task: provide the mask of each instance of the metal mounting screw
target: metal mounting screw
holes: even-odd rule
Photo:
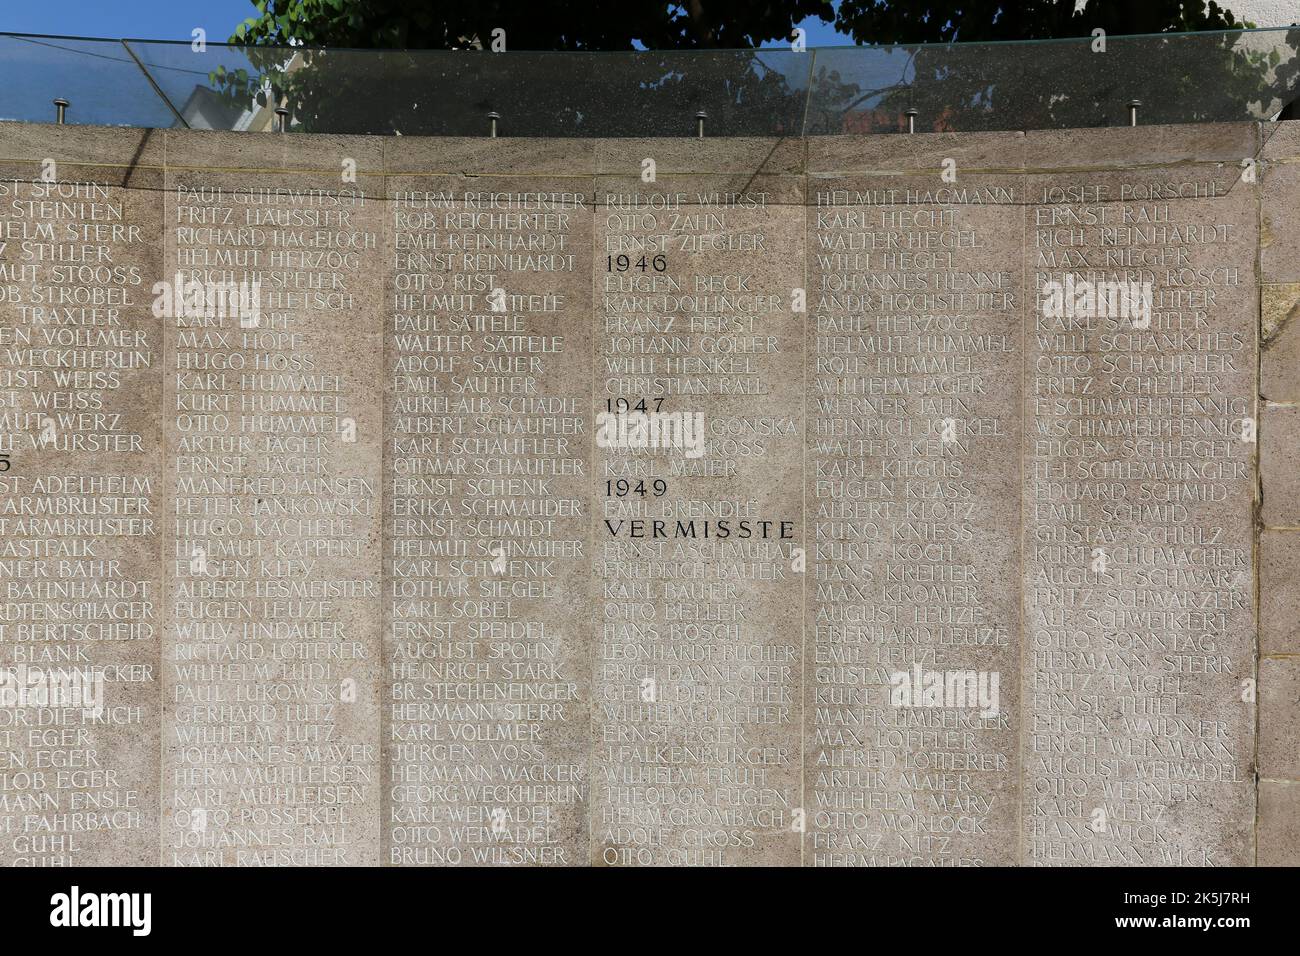
[[[696,113],[697,127],[697,137],[703,139],[705,135],[705,121],[707,118],[707,113],[703,110],[701,110]]]
[[[1129,100],[1128,106],[1129,110],[1129,125],[1135,127],[1138,125],[1138,109],[1142,106],[1142,102],[1137,99]]]
[[[289,110],[285,107],[281,106],[275,108],[274,112],[278,118],[278,131],[282,133],[287,132],[289,123],[288,124]]]
[[[66,121],[66,110],[70,105],[69,101],[63,98],[57,98],[52,101],[56,108],[56,124],[63,125]]]
[[[499,112],[493,111],[487,114],[490,121],[490,138],[498,138],[498,122],[501,118]]]
[[[916,108],[910,108],[905,111],[904,115],[907,116],[908,134],[915,134],[915,120],[919,112]]]

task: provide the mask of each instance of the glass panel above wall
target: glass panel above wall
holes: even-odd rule
[[[212,46],[195,54],[188,44],[129,41],[150,74],[190,121],[192,115],[215,128],[264,129],[268,98],[289,108],[291,129],[302,132],[467,136],[490,135],[492,114],[496,114],[499,136],[690,136],[697,133],[697,113],[704,111],[709,136],[799,135],[802,131],[812,55],[787,51],[646,52],[585,54],[534,52],[319,50]]]
[[[65,119],[67,123],[143,127],[170,127],[177,121],[121,41],[59,37],[41,37],[0,34],[0,120],[46,123],[57,122],[55,99],[67,101]]]
[[[69,101],[68,123],[263,131],[278,130],[277,107],[285,109],[292,132],[465,136],[498,136],[669,137],[706,136],[771,136],[1079,128],[1127,125],[1135,101],[1140,124],[1270,120],[1300,96],[1300,28],[992,43],[821,48],[800,52],[785,49],[587,53],[313,49],[304,47],[247,47],[208,43],[201,51],[184,42],[101,40],[0,34],[0,118],[52,123],[56,97]]]
[[[1300,68],[1300,29],[1093,38],[1002,43],[826,49],[817,51],[805,134],[907,131],[907,111],[913,109],[916,132],[1081,128],[1127,125],[1131,120],[1130,107],[1135,99],[1141,124],[1196,123],[1271,119],[1299,95],[1296,76]]]

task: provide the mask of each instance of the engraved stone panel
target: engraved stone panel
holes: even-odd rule
[[[796,865],[800,862],[802,609],[805,575],[802,473],[805,281],[802,142],[762,140],[688,141],[657,139],[599,143],[594,262],[596,465],[592,483],[599,632],[594,654],[591,821],[593,865]]]
[[[163,854],[166,865],[371,865],[379,863],[380,497],[382,360],[383,216],[380,142],[346,137],[266,138],[227,134],[168,133],[166,272],[177,285],[196,282],[253,296],[254,308],[173,309],[167,322],[167,621],[164,646]]]
[[[72,130],[2,124],[0,139],[0,866],[156,865],[158,832],[160,568],[162,517],[160,408],[162,383],[161,323],[151,313],[152,288],[161,273],[161,133],[138,130]]]
[[[1009,865],[1019,856],[1020,444],[1023,187],[1020,134],[817,139],[809,142],[809,289],[807,487],[811,535],[807,609],[805,798],[810,828],[804,862],[814,865]]]
[[[591,310],[593,145],[573,142],[402,139],[387,144],[389,260],[384,461],[385,580],[384,863],[399,865],[581,865],[588,859],[587,806],[593,609],[590,596],[592,343]]]
[[[1253,861],[1253,694],[1247,693],[1254,655],[1252,492],[1254,475],[1256,197],[1253,184],[1242,180],[1242,161],[1256,155],[1255,126],[1243,125],[1030,133],[1027,138],[1029,307],[1026,318],[1025,501],[1026,713],[1025,863],[1033,865],[1243,864]],[[1127,287],[1136,295],[1089,299],[1087,292]],[[1051,281],[1064,285],[1064,311],[1047,296]]]
[[[1300,527],[1300,123],[865,137],[556,140],[287,136],[0,125],[0,865],[1201,865],[1294,864],[1300,718],[1295,529]]]

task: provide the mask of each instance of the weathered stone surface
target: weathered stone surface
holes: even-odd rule
[[[1025,509],[1026,864],[1044,865],[1246,864],[1252,860],[1254,710],[1240,690],[1253,671],[1253,442],[1248,439],[1255,401],[1256,199],[1236,160],[1255,155],[1255,127],[1238,125],[1031,133],[1026,138],[1030,176],[1025,264],[1033,286],[1026,314]],[[1053,310],[1050,285],[1068,280],[1147,283],[1151,307],[1142,309],[1137,295],[1100,317],[1096,308]]]
[[[597,153],[594,347],[597,419],[593,544],[600,627],[594,658],[591,821],[593,865],[795,865],[799,864],[801,616],[806,575],[795,570],[804,537],[802,474],[804,315],[794,310],[794,291],[805,286],[802,143],[788,141],[601,141]],[[624,425],[671,427],[667,441],[641,442],[624,434]]]
[[[158,856],[160,561],[163,543],[161,471],[162,325],[151,313],[151,288],[161,274],[161,134],[152,131],[55,128],[2,124],[0,128],[0,674],[0,866],[120,866],[156,864]]]
[[[1262,147],[1259,152],[1261,181],[1260,206],[1261,227],[1259,260],[1262,281],[1268,283],[1288,283],[1300,281],[1300,224],[1296,217],[1300,203],[1300,122],[1261,123]]]
[[[1013,865],[1019,860],[1020,758],[1020,423],[1023,286],[1023,135],[993,134],[968,136],[826,137],[809,142],[809,290],[806,488],[810,526],[806,629],[806,806],[810,815],[804,862],[814,865]],[[971,675],[970,694],[926,698],[931,679],[951,683],[955,675]]]
[[[1300,532],[1264,530],[1259,537],[1259,653],[1263,655],[1300,654],[1300,582],[1297,578],[1297,570],[1300,566]]]
[[[1300,283],[1266,284],[1261,287],[1261,347],[1260,394],[1263,398],[1277,402],[1300,402]]]
[[[1259,772],[1262,778],[1300,780],[1300,660],[1293,658],[1264,658],[1259,661],[1259,703],[1260,711]]]
[[[531,145],[507,140],[429,140],[404,137],[386,143],[389,287],[388,292],[384,463],[386,667],[384,862],[396,865],[578,865],[587,863],[592,653],[598,619],[592,596],[593,406],[592,252],[594,147],[577,141]]]
[[[209,318],[173,311],[167,323],[167,542],[164,550],[168,587],[164,663],[163,862],[178,865],[374,865],[380,858],[379,684],[381,679],[380,486],[382,415],[384,229],[380,142],[346,137],[248,137],[235,134],[168,133],[166,272],[203,283],[260,283],[257,311]]]
[[[279,865],[938,865],[1247,864],[1295,862],[1295,781],[1300,778],[1295,530],[1255,530],[1256,475],[1265,527],[1300,528],[1298,125],[1215,125],[1061,132],[771,139],[516,140],[263,136],[0,125],[0,669],[53,664],[102,671],[108,717],[41,716],[59,740],[38,747],[26,733],[40,708],[0,706],[0,863]],[[1150,282],[1150,311],[1059,314],[1048,293],[1065,281]],[[178,300],[152,311],[178,277],[223,287],[259,280],[257,308],[194,315]],[[56,786],[43,760],[112,771]],[[111,821],[86,831],[75,812]]]
[[[1259,458],[1261,505],[1261,517],[1266,527],[1293,528],[1300,527],[1300,406],[1261,403],[1259,430]]]
[[[1300,781],[1261,780],[1259,785],[1257,866],[1291,867],[1300,866]]]

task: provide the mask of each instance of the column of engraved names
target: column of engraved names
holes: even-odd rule
[[[397,169],[487,164],[471,189],[453,176],[392,177],[388,180],[392,273],[385,456],[388,715],[385,730],[386,862],[397,865],[575,865],[585,859],[589,649],[588,562],[591,362],[590,338],[590,178],[508,177],[510,157],[493,143],[403,142],[388,160]],[[547,153],[558,168],[580,170],[587,150],[580,148]]]
[[[809,815],[808,862],[814,865],[1003,865],[1016,862],[1019,631],[1018,398],[1020,391],[1020,179],[1009,175],[966,175],[960,169],[980,150],[982,164],[1017,165],[1016,137],[964,139],[949,176],[933,165],[957,142],[889,144],[864,153],[861,142],[829,141],[813,152],[809,170],[900,165],[902,176],[830,176],[812,179],[810,202],[808,505],[811,522],[806,800]]]
[[[166,559],[170,590],[165,641],[164,862],[169,865],[358,865],[378,862],[378,764],[380,368],[379,270],[382,223],[375,188],[337,176],[170,172],[167,211],[168,259],[176,274],[178,300],[169,324],[168,455],[173,503]],[[194,310],[179,299],[195,283],[242,293],[241,307]],[[174,163],[199,166],[212,147],[204,137],[176,138],[169,145]],[[358,159],[352,143],[316,143],[315,161],[334,152]]]
[[[596,214],[598,491],[597,564],[603,599],[595,671],[592,863],[600,865],[789,865],[798,861],[800,625],[802,504],[802,329],[796,294],[803,286],[803,178],[780,172],[797,169],[798,149],[747,142],[702,147],[654,142],[607,147],[602,160]],[[647,183],[636,175],[648,156],[658,165],[657,182]],[[708,170],[757,168],[756,176],[709,174]],[[703,173],[672,175],[686,167]]]
[[[75,160],[133,154],[139,133],[92,140],[73,134],[41,143],[50,159],[6,167],[0,177],[0,866],[145,865],[157,862],[157,729],[159,469],[160,327],[150,312],[151,290],[157,275],[158,175],[136,170],[127,189],[125,168],[88,166]]]
[[[1038,865],[1202,865],[1249,860],[1252,704],[1241,682],[1251,676],[1251,450],[1250,439],[1254,369],[1254,207],[1251,189],[1226,168],[1198,168],[1045,176],[1031,179],[1027,255],[1036,299],[1027,314],[1026,637],[1026,862]],[[1252,156],[1248,127],[1215,128],[1198,147]],[[1107,162],[1151,161],[1144,142],[1120,142]],[[1031,150],[1046,153],[1061,142],[1045,135]]]

